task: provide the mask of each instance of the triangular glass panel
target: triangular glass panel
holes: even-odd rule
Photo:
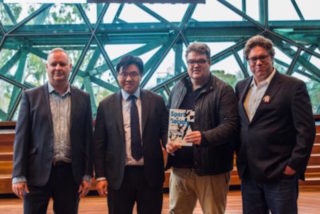
[[[19,60],[8,70],[7,71],[5,75],[13,77],[16,73],[17,71]]]
[[[24,82],[27,82],[33,85],[34,86],[39,86],[43,84],[48,81],[48,79],[46,71],[46,60],[39,57],[33,54],[29,53],[27,57],[25,69],[24,80]]]
[[[157,47],[152,49],[148,51],[141,55],[138,56],[143,60],[144,64],[145,63],[159,50],[160,46]]]
[[[299,20],[299,17],[296,12],[293,5],[292,6],[291,0],[280,0],[282,1],[276,0],[270,0],[268,1],[269,11],[269,20],[278,20],[276,21],[283,20]]]
[[[125,4],[119,18],[124,21],[130,23],[138,22],[139,23],[158,22],[160,22],[159,21],[145,11],[133,4]]]
[[[85,12],[85,13],[91,24],[95,24],[96,23],[99,16],[101,12],[101,10],[98,10],[98,7],[104,6],[101,4],[80,4],[80,6]]]
[[[113,62],[107,52],[106,51],[106,56],[99,50],[100,54],[92,55],[93,57],[97,57],[99,58],[95,59],[96,63],[94,65],[93,69],[89,71],[90,77],[92,82],[95,82],[96,84],[106,88],[109,90],[114,91],[118,89],[118,85],[117,83],[116,76],[112,73],[111,69],[115,70],[115,63]],[[94,47],[97,47],[96,44],[93,44]],[[111,60],[110,62],[107,62],[107,60]],[[110,67],[110,64],[112,64],[112,67]]]
[[[0,86],[2,93],[2,95],[0,97],[0,111],[2,112],[2,116],[4,116],[3,113],[5,113],[6,114],[8,110],[12,96],[13,91],[15,87],[11,84],[7,82],[0,79]],[[4,117],[3,120],[5,119]]]
[[[73,4],[55,4],[45,11],[42,13],[46,14],[42,24],[47,25],[67,24],[83,24],[85,23],[83,18],[77,7]]]
[[[22,3],[21,3],[17,4],[8,4],[12,11],[17,23],[21,22],[21,21],[30,16],[30,15],[41,7],[41,4]],[[28,25],[33,24],[34,20],[34,18],[30,20],[25,24]]]
[[[255,0],[246,0],[246,15],[250,16],[250,18],[255,19],[253,20],[259,21],[259,1]]]
[[[21,101],[21,99],[18,104],[18,106],[15,112],[14,113],[12,120],[13,121],[17,121],[20,109],[21,105],[20,106]]]
[[[143,46],[145,44],[109,44],[104,46],[106,51],[111,59],[114,59],[122,56],[138,48]]]
[[[315,66],[315,67],[320,68],[320,59],[319,58],[315,56],[311,56],[310,62]]]
[[[114,93],[114,91],[108,90],[109,89],[103,87],[100,85],[98,85],[94,82],[92,82],[92,87],[95,99],[96,105],[97,107],[101,101],[108,96]]]
[[[242,62],[242,63],[246,63],[246,60],[244,54],[244,49],[242,49],[237,52]]]
[[[275,51],[275,58],[284,62],[288,64],[292,63],[291,62],[291,58],[288,55],[288,53],[286,53],[281,50],[277,47],[274,47]],[[293,47],[293,48],[297,49],[294,47]]]
[[[206,1],[206,3],[204,4],[198,4],[192,16],[192,18],[198,21],[241,21],[242,17],[237,14],[230,9],[226,6],[217,1]],[[240,7],[238,6],[241,5],[241,1],[239,1],[235,3],[236,7]]]
[[[296,72],[292,74],[292,76],[297,78],[303,81],[307,84],[310,80],[310,79],[302,74]]]
[[[211,55],[214,55],[234,45],[236,43],[232,42],[207,42],[206,44],[210,47],[211,53]]]
[[[84,74],[80,75],[81,76],[85,76],[85,73],[89,72],[88,67],[89,64],[91,60],[93,60],[92,58],[95,50],[93,49],[89,49],[85,54],[84,58],[81,63],[80,67],[80,71],[78,71]],[[78,54],[80,58],[80,54],[81,55],[83,50],[81,52],[80,50]],[[77,60],[76,62],[78,63]]]
[[[2,48],[0,52],[0,73],[3,74],[9,73],[6,67],[7,67],[8,65],[7,66],[8,61],[14,57],[17,52],[16,50]],[[13,63],[15,64],[18,62]],[[4,66],[6,65],[6,66],[5,68]]]
[[[174,54],[175,54],[172,48],[165,57],[157,68],[156,70],[147,82],[144,88],[149,89],[158,85],[167,80],[172,78],[174,75],[174,58],[175,60]],[[145,77],[147,76],[144,76],[143,81],[145,81]],[[154,63],[158,63],[158,61],[154,61]],[[151,68],[153,67],[152,65]]]
[[[14,25],[14,24],[16,21],[16,17],[18,17],[22,9],[20,5],[19,7],[19,4],[6,4],[0,3],[0,17],[1,23],[4,27],[7,25]]]
[[[185,13],[188,6],[187,4],[143,4],[147,7],[162,17],[170,22],[180,22],[182,19]]]
[[[306,20],[319,20],[320,18],[319,7],[320,9],[320,1],[312,1],[300,0],[296,0],[296,2],[303,16]]]
[[[118,21],[115,18],[116,15],[119,9],[120,5],[121,4],[113,3],[111,4],[109,4],[108,10],[107,10],[103,20],[103,23],[108,23],[108,24]]]
[[[244,78],[244,75],[239,65],[233,55],[228,57],[214,64],[210,67],[211,72],[215,75],[220,79],[224,81],[233,87],[236,85],[237,81],[238,81]]]
[[[305,82],[307,87],[308,93],[310,97],[313,113],[313,114],[318,115],[320,114],[320,92],[319,94],[320,88],[320,83],[319,79],[311,79],[304,76],[303,75],[294,73],[293,76],[297,77],[297,78],[301,79]]]
[[[84,78],[81,76],[77,75],[75,78],[75,79],[72,84],[74,86],[78,88],[79,89],[83,90],[83,82]]]
[[[0,88],[1,86],[2,95],[0,97],[0,110],[5,113],[7,112],[7,109],[10,102],[11,90],[12,92],[13,85],[1,79],[0,80]]]

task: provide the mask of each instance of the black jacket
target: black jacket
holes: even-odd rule
[[[125,137],[125,131],[123,126],[122,103],[122,97],[120,92],[119,92],[109,96],[100,102],[96,119],[96,123],[94,135],[95,167],[95,174],[97,178],[105,176],[108,182],[108,186],[112,189],[119,190],[125,175],[126,158]],[[141,113],[143,150],[144,164],[144,171],[147,182],[151,186],[162,186],[164,179],[164,165],[161,141],[165,146],[167,138],[168,116],[166,107],[162,97],[146,90],[141,90]]]
[[[249,173],[250,177],[256,180],[264,182],[270,182],[282,179],[284,170],[287,165],[294,169],[299,177],[303,178],[310,155],[314,140],[315,134],[315,125],[313,117],[311,105],[306,86],[304,82],[295,78],[284,75],[278,72],[276,72],[267,89],[251,121],[248,120],[243,104],[253,77],[248,78],[239,82],[236,87],[236,94],[239,100],[238,106],[239,110],[239,115],[241,119],[240,144],[237,144],[237,160],[239,176],[242,178]]]
[[[199,146],[193,146],[193,167],[198,175],[212,175],[230,171],[233,167],[233,160],[234,142],[238,132],[237,100],[232,88],[228,85],[211,74],[209,82],[201,91],[195,102],[195,116],[194,131],[197,130],[201,131],[202,137],[204,138]],[[189,77],[185,77],[176,84],[170,95],[168,107],[171,108],[179,108],[187,92],[187,85],[191,83]],[[167,168],[173,165],[173,158],[169,154]]]

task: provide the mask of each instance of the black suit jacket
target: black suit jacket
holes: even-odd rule
[[[250,123],[243,105],[252,79],[252,77],[239,82],[236,87],[236,94],[239,100],[238,105],[239,113],[241,120],[241,128],[240,137],[241,141],[237,146],[237,152],[238,156],[237,160],[239,176],[243,178],[247,171],[255,179],[261,181],[270,181],[280,179],[283,175],[284,168],[288,165],[295,170],[300,178],[303,178],[314,141],[315,131],[315,126],[309,97],[304,82],[295,78],[284,75],[278,72],[276,72],[260,103],[254,116]]]
[[[50,108],[48,85],[45,85],[35,88],[23,92],[20,110],[18,120],[16,126],[16,131],[14,145],[14,154],[13,177],[26,177],[28,185],[38,186],[42,186],[46,184],[49,178],[53,161],[54,147],[54,137],[52,120]],[[72,169],[75,182],[80,183],[84,175],[92,175],[91,147],[92,139],[92,120],[90,100],[89,95],[71,86],[71,125],[70,130],[72,161]]]
[[[118,93],[111,95],[106,98],[99,104],[96,121],[94,137],[95,171],[97,177],[106,177],[108,182],[108,186],[113,189],[119,189],[123,180],[126,160],[125,137],[123,125],[122,104],[122,96],[120,91]],[[162,185],[164,180],[164,165],[161,141],[163,145],[167,142],[168,113],[163,100],[160,96],[148,91],[141,89],[141,102],[142,124],[142,138],[143,146],[144,168],[145,176],[150,186],[155,186]]]

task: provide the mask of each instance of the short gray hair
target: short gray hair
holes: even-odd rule
[[[52,55],[52,54],[57,52],[61,52],[65,53],[68,59],[69,65],[71,63],[71,59],[66,51],[62,48],[55,48],[51,50],[50,50],[47,56],[47,62],[48,60],[50,55]]]

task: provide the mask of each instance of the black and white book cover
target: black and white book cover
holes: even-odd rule
[[[174,143],[179,143],[183,146],[192,146],[192,143],[189,143],[184,140],[184,138],[186,134],[192,131],[191,126],[192,123],[194,123],[195,116],[195,112],[193,110],[185,109],[170,109],[169,121],[168,134],[168,142],[170,141]]]

